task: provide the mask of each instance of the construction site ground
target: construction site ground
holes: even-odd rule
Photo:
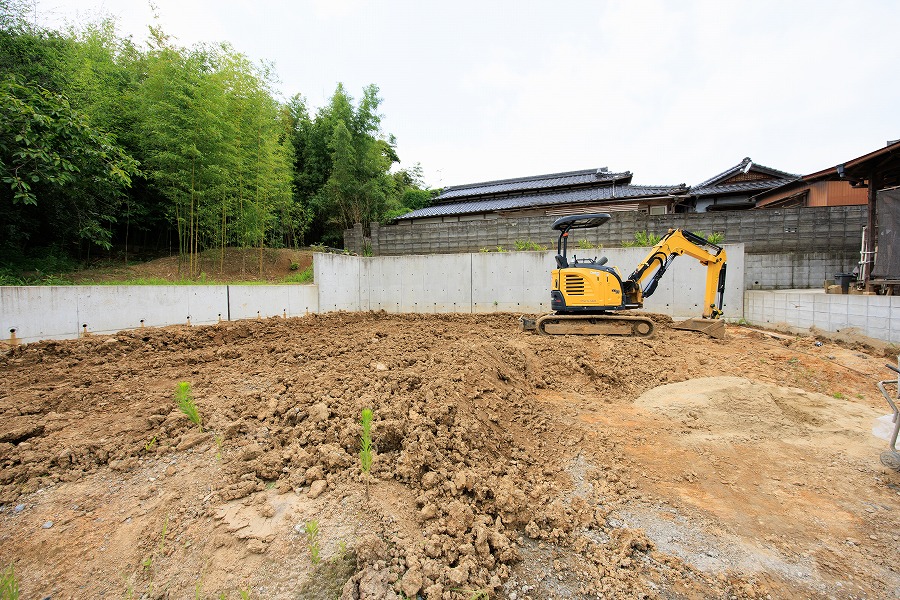
[[[333,313],[299,318],[233,322],[204,327],[178,326],[6,348],[0,357],[0,566],[13,565],[24,599],[109,598],[448,598],[900,598],[900,475],[878,462],[888,443],[872,432],[888,409],[874,382],[893,376],[883,364],[897,360],[869,347],[793,336],[776,337],[731,324],[723,341],[676,329],[661,316],[654,337],[542,336],[518,330],[517,315],[391,315],[383,313]],[[372,408],[374,457],[370,474],[360,473],[360,413]],[[202,431],[175,406],[175,389],[189,381],[202,422]]]

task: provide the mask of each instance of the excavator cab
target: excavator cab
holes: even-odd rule
[[[560,232],[557,247],[556,263],[558,268],[569,268],[567,256],[568,235],[570,230],[575,229],[586,229],[599,227],[610,220],[611,215],[604,213],[599,214],[577,215],[566,216],[558,219],[554,222],[552,228]],[[602,266],[606,264],[607,260],[604,256],[598,262],[596,258],[592,260],[583,260],[581,264],[595,263]],[[577,256],[574,262],[578,263]]]

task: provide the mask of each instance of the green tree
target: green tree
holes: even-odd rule
[[[11,232],[3,246],[23,248],[40,230],[34,226],[40,219],[35,207],[43,214],[45,225],[53,230],[57,239],[64,243],[85,241],[107,248],[111,245],[112,229],[124,192],[137,172],[137,162],[117,145],[115,138],[91,126],[84,114],[72,108],[66,98],[34,84],[26,85],[11,76],[0,81],[0,112],[4,121],[0,131],[0,174],[3,217]]]

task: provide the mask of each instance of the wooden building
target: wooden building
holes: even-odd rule
[[[817,207],[822,206],[835,206],[866,205],[868,194],[866,187],[855,187],[846,181],[808,180],[806,176],[773,189],[763,192],[754,196],[751,200],[757,208]]]

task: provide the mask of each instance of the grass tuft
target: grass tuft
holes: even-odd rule
[[[296,272],[289,275],[282,279],[282,283],[303,284],[312,283],[313,279],[313,267],[311,266],[302,271]]]
[[[305,531],[307,540],[307,544],[312,562],[315,565],[320,562],[320,552],[321,550],[319,540],[319,529],[317,520],[310,520],[305,525]]]
[[[371,469],[372,461],[372,451],[371,428],[373,416],[373,411],[367,408],[362,410],[361,417],[362,432],[361,439],[360,464],[362,473],[369,474]]]
[[[11,562],[0,574],[0,599],[5,600],[18,600],[20,596],[20,588],[14,572],[14,567]]]
[[[175,398],[179,408],[189,419],[193,423],[198,426],[199,430],[203,431],[200,415],[192,395],[191,384],[185,381],[177,383]]]

